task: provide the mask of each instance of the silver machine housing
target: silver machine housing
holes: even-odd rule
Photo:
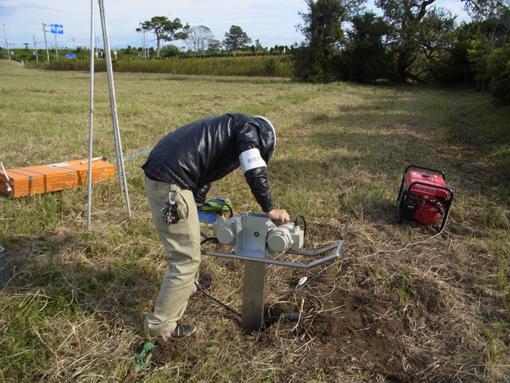
[[[223,245],[237,246],[237,239],[238,233],[242,233],[242,237],[241,242],[243,246],[249,248],[253,241],[258,251],[260,251],[259,246],[261,239],[264,239],[267,245],[266,250],[277,253],[283,253],[290,249],[296,250],[302,247],[304,240],[304,233],[299,226],[289,223],[276,226],[272,221],[268,220],[266,215],[248,212],[242,216],[235,216],[226,221],[222,216],[213,225],[213,234],[218,240]],[[244,250],[237,247],[236,252],[238,253]]]

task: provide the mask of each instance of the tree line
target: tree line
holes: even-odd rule
[[[207,27],[203,25],[191,26],[187,23],[183,25],[179,18],[171,20],[164,16],[155,16],[150,19],[140,23],[140,27],[136,29],[137,32],[144,33],[151,33],[155,35],[157,43],[156,58],[161,57],[161,42],[169,42],[179,40],[183,40],[190,50],[203,56],[206,51],[219,51],[222,46],[228,51],[244,50],[249,49],[248,45],[252,42],[251,38],[244,32],[240,26],[232,25],[229,31],[225,33],[225,39],[221,42],[216,39],[212,31]],[[168,52],[172,52],[179,51],[177,47],[169,43],[165,50]]]
[[[295,51],[295,80],[318,83],[337,81],[352,81],[360,83],[371,83],[382,80],[398,82],[410,81],[421,82],[431,81],[450,84],[461,83],[475,84],[480,90],[491,90],[498,104],[510,104],[510,15],[509,0],[463,0],[464,7],[473,20],[469,22],[456,23],[456,17],[444,8],[434,6],[435,0],[375,0],[375,4],[382,12],[382,17],[364,9],[365,0],[306,0],[307,11],[300,13],[303,21],[298,27],[306,39]]]
[[[446,9],[435,5],[436,0],[375,0],[375,6],[380,9],[382,16],[365,9],[366,0],[305,0],[307,11],[300,12],[303,22],[297,26],[305,38],[303,43],[281,48],[294,56],[294,79],[302,82],[323,83],[338,81],[351,81],[361,83],[371,83],[381,81],[403,82],[407,81],[474,84],[481,90],[490,90],[499,104],[510,104],[510,0],[460,0],[473,21],[457,24],[455,15]],[[162,41],[169,42],[183,40],[190,51],[200,55],[220,51],[222,47],[228,51],[255,51],[258,47],[247,45],[253,42],[239,26],[233,25],[220,43],[208,27],[183,25],[179,19],[170,20],[163,16],[156,16],[139,24],[138,32],[149,32],[156,35],[157,44],[156,57],[160,57]],[[177,56],[180,49],[169,43],[163,50],[165,56]]]

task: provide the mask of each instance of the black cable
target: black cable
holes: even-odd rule
[[[201,242],[201,245],[209,241],[210,241],[215,244],[219,244],[219,242],[218,238],[214,237],[209,237],[205,239]]]
[[[305,316],[307,317],[302,316],[299,314],[283,314],[279,316],[268,317],[264,317],[263,320],[286,320],[296,322],[301,319],[307,319],[311,317],[312,316]],[[214,301],[232,312],[242,318],[242,314],[235,310],[230,307],[219,300],[213,297],[207,293],[205,291],[196,281],[195,283],[196,287],[206,296]]]
[[[303,215],[298,215],[295,220],[294,222],[294,226],[298,226],[298,222],[299,218],[302,218],[304,226],[303,233],[304,238],[306,235],[307,226],[306,221]]]
[[[242,314],[241,314],[227,305],[205,292],[205,289],[202,289],[196,281],[195,283],[196,287],[205,295],[209,298],[226,308],[231,311],[235,314],[241,317],[242,317]]]
[[[229,210],[231,215],[230,216],[231,219],[233,216],[233,211],[230,205],[229,204],[224,202],[222,205],[221,210],[222,215],[223,213],[223,207],[226,206],[227,206]]]

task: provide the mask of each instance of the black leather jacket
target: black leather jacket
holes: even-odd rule
[[[268,163],[270,151],[274,146],[273,130],[265,122],[259,119],[255,119],[243,114],[234,113],[200,120],[181,127],[163,137],[152,150],[143,169],[150,162],[155,163],[174,180],[184,188],[192,190],[198,205],[203,204],[212,182],[222,178],[240,166],[239,154],[250,149],[258,149],[264,161]],[[244,173],[247,182],[255,198],[264,212],[272,211],[273,207],[265,166],[250,169]]]

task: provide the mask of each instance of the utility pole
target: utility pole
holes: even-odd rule
[[[145,31],[143,31],[142,36],[142,55],[144,56],[142,56],[145,60],[145,53],[146,55],[145,48]]]
[[[8,57],[9,61],[10,59],[10,54],[9,47],[6,36],[5,29],[5,24],[3,24],[4,33],[5,41]]]
[[[149,54],[148,39],[146,36],[147,31],[143,31],[142,47],[143,57],[144,59],[148,59],[149,58]]]
[[[36,45],[35,36],[33,35],[34,46],[34,50],[36,58],[36,62],[38,62],[38,55]]]
[[[96,37],[95,42],[95,53],[96,59],[99,59],[99,44],[100,40],[99,37]]]
[[[57,39],[57,34],[55,34],[55,45],[56,57],[58,60],[58,54]]]
[[[42,23],[44,36],[45,40],[45,44],[47,53],[47,59],[48,63],[50,62],[48,46],[47,44],[46,33],[45,26],[47,26],[46,24]]]
[[[146,58],[149,59],[149,46],[148,44],[149,40],[147,36],[146,39],[145,45],[146,53]]]

